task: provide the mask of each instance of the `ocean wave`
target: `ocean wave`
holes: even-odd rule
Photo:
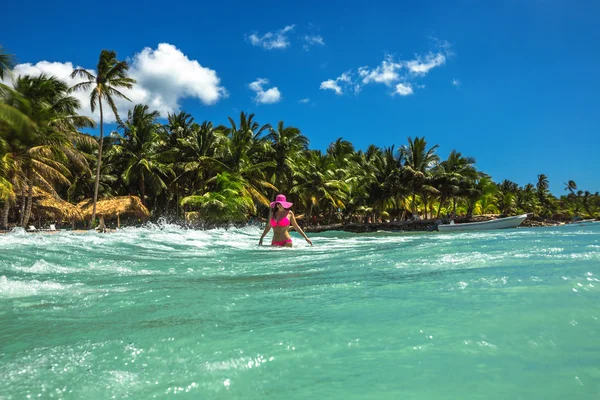
[[[0,276],[0,298],[13,298],[33,296],[39,295],[54,294],[58,292],[63,292],[75,287],[84,285],[80,283],[72,284],[65,284],[54,281],[23,280],[9,279],[5,276]]]

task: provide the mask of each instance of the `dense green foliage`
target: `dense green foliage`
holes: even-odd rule
[[[595,218],[600,214],[600,195],[579,189],[574,181],[565,182],[565,194],[558,199],[548,191],[548,177],[540,173],[535,182],[522,187],[507,180],[495,184],[491,177],[476,168],[475,159],[453,150],[445,161],[437,155],[438,146],[429,144],[424,137],[408,138],[406,145],[356,150],[351,143],[340,138],[330,145],[326,152],[308,149],[309,140],[296,128],[279,121],[275,126],[258,124],[254,115],[241,112],[237,119],[230,118],[224,126],[207,121],[198,123],[186,112],[161,116],[146,105],[135,105],[124,120],[119,117],[112,96],[123,96],[115,87],[131,87],[135,82],[126,76],[127,65],[117,60],[115,53],[102,51],[98,76],[81,69],[73,72],[87,79],[86,83],[71,89],[52,76],[24,76],[16,78],[12,86],[0,85],[0,201],[3,210],[0,225],[11,223],[26,225],[31,217],[34,187],[39,187],[73,203],[97,196],[138,195],[155,218],[166,216],[182,222],[187,214],[208,223],[243,222],[253,216],[264,216],[270,200],[280,191],[295,203],[296,214],[311,220],[327,221],[374,219],[438,218],[451,213],[456,215],[532,213],[537,216],[556,219]],[[104,99],[120,121],[115,132],[98,138],[80,133],[79,128],[93,126],[93,121],[78,114],[82,106],[71,94],[72,89],[94,89],[90,100],[92,109]],[[0,50],[0,71],[5,77],[10,74],[11,59]]]

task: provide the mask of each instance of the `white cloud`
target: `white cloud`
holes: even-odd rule
[[[324,41],[322,37],[323,36],[317,35],[312,36],[310,35],[305,35],[305,41],[310,45],[325,45]]]
[[[422,89],[426,86],[415,82],[420,78],[425,77],[433,68],[441,66],[446,62],[447,58],[454,55],[451,51],[451,45],[447,42],[434,39],[438,51],[435,53],[431,52],[424,56],[417,56],[411,60],[400,60],[396,61],[392,55],[386,55],[380,65],[373,68],[366,66],[358,68],[357,73],[357,78],[353,82],[353,75],[351,71],[345,73],[335,79],[331,79],[321,82],[320,89],[327,90],[333,90],[336,94],[341,95],[348,89],[352,89],[356,93],[360,92],[363,86],[373,83],[381,83],[393,89],[391,95],[397,94],[403,96],[414,94],[414,88]],[[454,80],[452,85],[459,86],[460,81]]]
[[[371,70],[367,67],[363,67],[359,68],[359,75],[363,78],[361,83],[366,84],[371,82],[382,83],[388,86],[400,79],[398,72],[402,67],[402,63],[396,63],[391,56],[386,56],[382,64],[373,70]]]
[[[267,50],[278,49],[283,49],[287,48],[290,44],[287,33],[291,31],[295,28],[295,25],[289,25],[281,29],[274,32],[266,32],[263,36],[259,36],[255,33],[246,36],[246,39],[254,46],[262,47]]]
[[[320,87],[321,90],[332,90],[338,95],[342,95],[345,90],[352,90],[357,94],[360,90],[360,85],[353,82],[353,75],[352,71],[347,71],[335,79],[336,80],[331,79],[321,82]]]
[[[320,89],[323,90],[331,90],[335,91],[336,94],[341,95],[343,92],[342,88],[337,84],[336,80],[335,80],[330,79],[325,81],[321,82]]]
[[[256,103],[261,104],[271,104],[279,102],[281,99],[281,94],[277,87],[273,87],[266,90],[264,90],[264,85],[266,85],[270,82],[265,78],[259,78],[253,82],[248,85],[250,89],[257,93],[254,99]]]
[[[304,104],[308,104],[310,102],[310,98],[305,98],[300,100],[299,99],[299,103]]]
[[[430,70],[436,67],[440,66],[444,64],[446,60],[446,56],[441,53],[434,54],[430,53],[423,58],[418,56],[415,60],[408,61],[406,64],[407,68],[413,73],[417,75],[423,75],[427,74]]]
[[[208,105],[214,104],[228,95],[226,89],[220,85],[220,79],[214,70],[204,67],[195,60],[191,60],[172,44],[162,43],[156,49],[146,48],[134,56],[130,61],[129,76],[136,79],[137,83],[130,89],[118,89],[129,98],[131,102],[124,99],[114,98],[120,117],[125,118],[127,111],[140,103],[148,104],[151,108],[160,112],[162,116],[166,118],[167,113],[179,111],[180,101],[184,98],[195,98]],[[71,62],[62,63],[58,62],[41,61],[35,64],[19,64],[14,69],[14,75],[38,75],[42,73],[54,76],[64,81],[70,86],[83,81],[80,77],[73,80],[70,76],[74,68]],[[89,116],[99,121],[99,109],[92,115],[89,103],[89,92],[78,91],[72,94],[82,102],[81,114]],[[116,120],[112,112],[104,108],[104,118],[106,122],[115,122]],[[88,68],[89,73],[96,74],[94,70]]]
[[[412,86],[408,83],[400,83],[396,85],[394,94],[398,94],[402,96],[405,96],[413,94],[413,91]]]
[[[452,85],[456,87],[460,87],[461,85],[461,84],[460,80],[456,79],[453,79],[452,81]]]
[[[13,72],[15,79],[20,76],[29,75],[35,77],[44,74],[48,76],[53,76],[65,82],[70,87],[83,81],[83,79],[73,79],[69,76],[75,68],[71,62],[62,63],[58,62],[41,61],[35,64],[27,63],[23,64],[19,64],[14,67]],[[99,112],[97,111],[95,116],[91,114],[89,98],[89,93],[80,92],[76,92],[72,95],[77,98],[81,103],[80,113],[87,116],[94,117],[95,120],[99,120]],[[105,114],[105,119],[114,121],[114,117],[110,111]],[[5,76],[5,82],[10,84],[9,80]],[[94,73],[93,69],[88,71]]]
[[[324,46],[325,44],[323,39],[322,36],[318,35],[305,35],[304,39],[306,43],[303,45],[303,49],[307,51],[313,46],[319,45],[320,46]]]

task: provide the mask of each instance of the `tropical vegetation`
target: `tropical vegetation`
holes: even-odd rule
[[[596,218],[600,215],[600,194],[580,189],[574,180],[566,181],[564,194],[558,197],[549,192],[548,176],[539,173],[533,183],[522,186],[510,181],[494,182],[491,176],[478,169],[474,158],[453,149],[445,160],[440,158],[438,145],[429,143],[424,137],[407,138],[406,143],[382,148],[373,145],[362,151],[340,137],[324,151],[309,148],[309,140],[299,129],[279,121],[273,124],[260,124],[253,114],[242,113],[223,124],[208,121],[198,122],[186,112],[161,115],[147,105],[135,104],[123,119],[115,103],[116,98],[128,99],[122,89],[130,89],[136,82],[127,75],[128,66],[111,51],[102,50],[96,72],[78,69],[72,75],[85,80],[71,88],[53,76],[15,76],[11,72],[13,58],[0,48],[0,77],[12,84],[0,84],[0,225],[27,225],[34,216],[36,208],[34,193],[37,188],[74,204],[91,199],[94,205],[90,223],[95,221],[95,204],[98,199],[129,195],[138,196],[155,219],[166,217],[175,222],[244,223],[252,218],[265,216],[270,200],[279,192],[286,193],[305,223],[320,222],[406,219],[418,217],[425,219],[456,215],[532,213],[536,217],[553,219]],[[104,104],[108,105],[117,120],[116,130],[104,135]],[[99,111],[99,137],[81,132],[95,126],[94,120],[80,115],[87,106],[92,112]],[[83,105],[72,95],[75,90],[89,90],[91,103]]]

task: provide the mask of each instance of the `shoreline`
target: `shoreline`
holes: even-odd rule
[[[307,233],[320,233],[330,231],[341,231],[353,233],[368,233],[380,231],[397,232],[438,232],[437,226],[440,219],[428,219],[430,220],[410,221],[399,221],[367,223],[343,222],[331,224],[302,226],[302,229]],[[546,220],[539,218],[527,218],[519,227],[541,227],[577,224],[577,222],[567,222],[552,220]],[[255,224],[238,225],[208,226],[202,226],[198,224],[176,224],[185,229],[202,230],[207,230],[224,228],[227,229],[233,227],[239,228],[245,226],[259,226]],[[92,229],[87,230],[83,229],[59,229],[54,231],[44,230],[39,230],[35,232],[26,232],[33,234],[51,234],[62,232],[89,233]],[[492,220],[497,218],[486,216],[477,216],[472,218],[460,217],[455,219],[456,223],[478,222]],[[0,235],[9,233],[11,230],[0,230]],[[106,233],[112,233],[118,230],[109,228]]]
[[[425,232],[438,231],[437,227],[439,219],[429,219],[431,220],[413,221],[402,221],[374,223],[339,223],[333,224],[303,227],[304,231],[310,233],[319,233],[329,231],[342,231],[356,233],[365,233],[381,231],[386,231],[395,232],[399,231],[406,232]],[[565,222],[550,220],[546,220],[535,218],[527,218],[519,227],[540,227],[565,225]],[[488,221],[496,218],[484,216],[477,216],[472,218],[460,217],[454,219],[456,223],[462,223]]]

